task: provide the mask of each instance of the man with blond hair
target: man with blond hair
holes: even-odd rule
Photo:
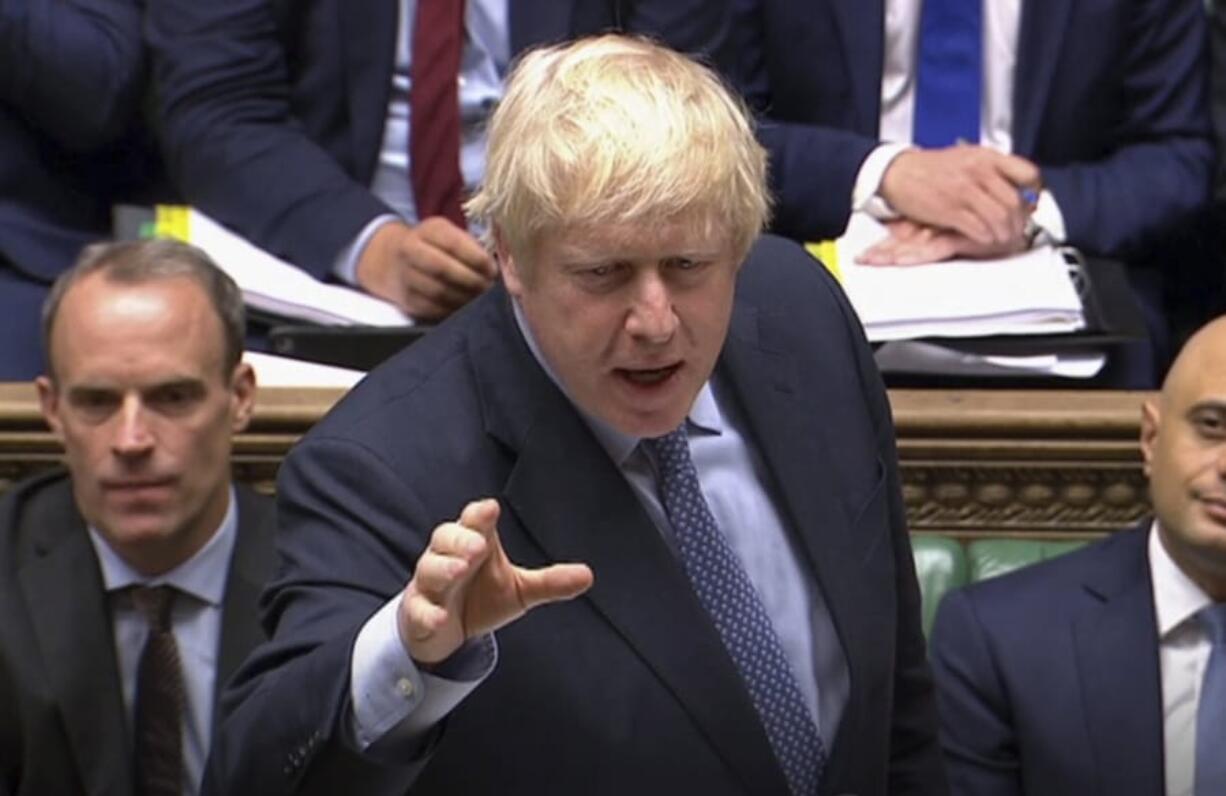
[[[502,283],[358,386],[286,459],[279,481],[284,566],[265,603],[273,636],[236,678],[210,775],[216,793],[494,793],[911,794],[944,792],[932,698],[886,398],[856,319],[831,277],[791,243],[758,237],[768,214],[764,159],[742,109],[707,69],[652,43],[610,35],[531,53],[519,64],[491,124],[486,184],[468,210],[488,222]]]

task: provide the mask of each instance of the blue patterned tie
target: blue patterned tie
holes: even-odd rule
[[[1195,780],[1195,796],[1221,796],[1226,793],[1226,603],[1217,603],[1202,609],[1197,616],[1205,628],[1212,646],[1202,685],[1197,711]]]
[[[714,518],[701,490],[684,427],[662,437],[644,440],[644,445],[653,453],[657,463],[660,496],[674,532],[680,559],[700,600],[711,617],[727,651],[738,668],[793,793],[798,796],[816,794],[826,760],[823,743],[762,602]]]
[[[946,147],[961,141],[978,142],[980,135],[981,88],[983,69],[982,24],[982,0],[923,0],[916,58],[916,80],[913,142],[921,147]]]

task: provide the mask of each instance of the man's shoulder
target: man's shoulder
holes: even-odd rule
[[[494,288],[417,341],[373,370],[340,401],[307,435],[308,440],[330,437],[365,440],[382,447],[390,428],[401,429],[406,437],[419,438],[438,433],[458,433],[465,424],[478,422],[480,414],[476,360],[497,358],[491,347],[502,349],[517,333],[500,304],[506,301],[505,290]]]
[[[83,530],[84,526],[73,496],[71,479],[65,471],[57,469],[29,477],[11,486],[0,499],[0,558],[5,566],[16,567],[29,556],[32,547],[49,547],[66,534]]]
[[[1134,578],[1147,577],[1146,543],[1148,528],[1147,524],[1116,532],[1074,551],[963,588],[955,592],[988,624],[1006,626],[1020,622],[1025,617],[1035,618],[1069,614],[1083,595],[1112,590]]]

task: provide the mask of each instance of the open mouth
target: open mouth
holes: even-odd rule
[[[665,367],[650,369],[632,369],[620,368],[616,371],[619,376],[635,385],[644,386],[654,386],[665,381],[680,369],[681,363],[676,363]]]

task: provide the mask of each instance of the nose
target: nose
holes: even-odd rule
[[[659,274],[653,271],[647,273],[639,280],[632,304],[626,320],[626,330],[633,338],[653,344],[667,343],[676,331],[679,322],[673,306],[671,291]]]
[[[149,424],[147,413],[138,396],[128,395],[124,399],[115,420],[116,424],[112,440],[112,449],[115,454],[124,457],[133,457],[143,455],[152,449],[154,442],[154,436]]]

